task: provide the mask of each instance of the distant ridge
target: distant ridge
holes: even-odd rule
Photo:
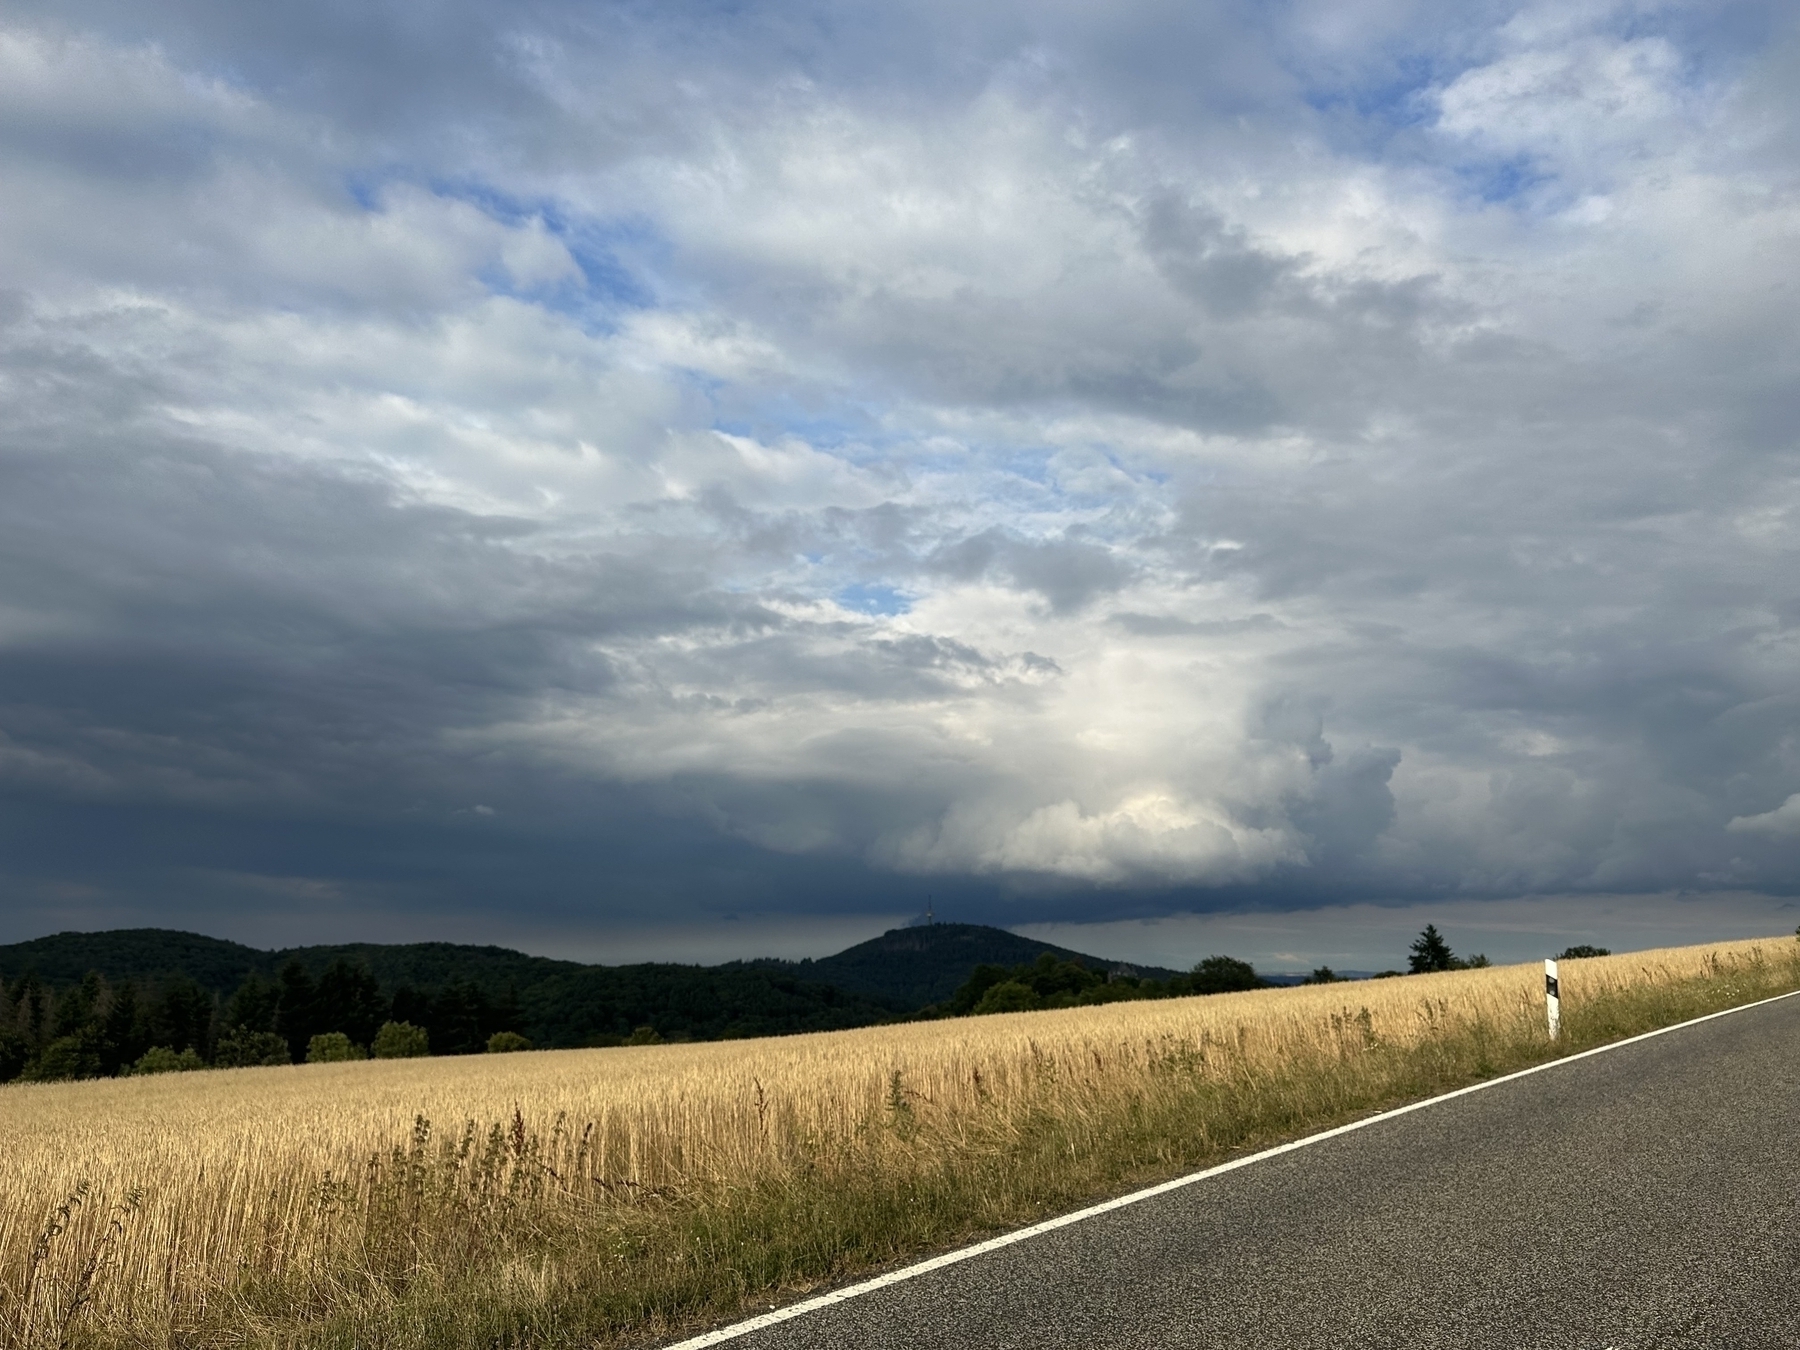
[[[1016,966],[1047,952],[1092,968],[1165,980],[1177,972],[1110,961],[984,925],[940,923],[896,929],[822,960],[758,960],[707,967],[666,963],[601,966],[534,956],[504,948],[435,942],[404,944],[333,944],[268,951],[194,933],[157,929],[67,932],[0,947],[0,979],[11,983],[29,972],[52,987],[70,987],[94,970],[113,982],[190,980],[220,1001],[226,999],[250,976],[272,979],[292,960],[316,979],[337,960],[367,968],[390,1000],[398,990],[470,989],[519,1009],[526,1034],[545,1047],[607,1043],[647,1025],[666,1038],[712,1039],[869,1025],[948,999],[980,964]]]
[[[848,992],[883,1000],[907,1012],[948,999],[981,963],[1011,967],[1030,962],[1047,952],[1099,971],[1116,971],[1164,981],[1178,972],[1157,967],[1132,965],[1073,951],[990,926],[954,923],[933,923],[892,930],[827,958],[798,962],[760,962],[756,964],[787,969],[805,979],[816,979]]]
[[[271,980],[292,960],[316,979],[337,960],[368,969],[385,1001],[404,990],[433,995],[460,990],[479,994],[489,1005],[517,1007],[522,1031],[535,1043],[549,1048],[615,1043],[646,1027],[667,1039],[707,1040],[848,1028],[888,1020],[899,1011],[887,1002],[846,992],[793,969],[770,969],[743,963],[712,967],[660,963],[602,966],[532,956],[505,948],[444,943],[327,945],[267,951],[195,934],[153,928],[90,933],[64,933],[0,947],[0,981],[12,983],[29,973],[53,988],[68,988],[95,971],[111,982],[191,980],[216,1001],[226,1000],[250,975]]]
[[[0,947],[0,978],[15,979],[29,971],[56,987],[76,982],[95,969],[111,980],[186,977],[214,993],[228,994],[252,974],[271,978],[290,960],[296,960],[315,975],[339,958],[363,964],[385,985],[437,986],[469,981],[483,985],[522,984],[592,968],[579,963],[531,956],[507,948],[433,942],[410,944],[340,944],[265,950],[189,932],[148,928],[85,933],[67,932]]]
[[[153,980],[179,976],[188,977],[210,992],[227,995],[251,974],[272,975],[277,955],[230,941],[183,931],[143,928],[88,933],[65,932],[0,947],[0,979],[14,980],[30,971],[50,985],[59,987],[79,982],[89,971],[97,970],[111,980]]]

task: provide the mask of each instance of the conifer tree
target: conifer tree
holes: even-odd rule
[[[1456,969],[1456,958],[1445,940],[1432,923],[1428,924],[1411,946],[1411,954],[1409,958],[1409,972],[1415,974]]]

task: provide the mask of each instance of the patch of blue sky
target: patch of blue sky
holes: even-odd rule
[[[1437,113],[1428,93],[1445,81],[1445,73],[1425,54],[1399,56],[1382,70],[1381,77],[1361,84],[1318,84],[1306,90],[1304,97],[1309,106],[1322,113],[1333,114],[1347,111],[1363,122],[1372,122],[1389,129],[1406,129],[1427,125]]]
[[[802,410],[785,397],[763,398],[719,376],[699,370],[684,368],[670,372],[675,382],[710,402],[716,411],[708,425],[718,433],[773,445],[790,438],[855,465],[878,464],[912,456],[904,453],[916,438],[887,428],[873,412],[859,404],[843,402],[831,413]]]
[[[1536,196],[1542,188],[1553,181],[1553,176],[1542,169],[1527,155],[1519,155],[1500,159],[1463,162],[1453,166],[1453,173],[1466,194],[1492,204],[1517,203],[1530,196]]]
[[[528,302],[556,312],[587,319],[594,306],[587,296],[583,285],[566,276],[551,282],[537,281],[520,285],[505,265],[495,262],[478,269],[475,274],[477,280],[490,293]]]
[[[499,293],[519,296],[579,319],[589,326],[611,329],[610,317],[625,311],[640,311],[658,306],[655,284],[623,256],[622,243],[635,242],[641,232],[630,228],[610,229],[598,225],[569,230],[546,218],[544,228],[561,242],[583,276],[579,286],[567,280],[549,285],[514,286],[504,272],[489,285]]]
[[[554,199],[521,200],[488,189],[477,195],[457,194],[504,223],[518,227],[535,218],[563,245],[584,275],[589,293],[621,308],[644,309],[659,304],[656,274],[666,270],[671,247],[666,237],[645,217],[573,218]]]
[[[634,267],[625,260],[626,253],[634,254],[634,261],[641,260],[647,243],[660,244],[643,225],[614,223],[602,231],[590,229],[555,232],[585,276],[589,293],[602,295],[620,308],[643,309],[655,307],[658,302],[655,284],[645,274],[641,264]]]
[[[1112,502],[1116,494],[1113,487],[1085,489],[1076,486],[1069,471],[1068,456],[1090,455],[1101,460],[1128,479],[1150,484],[1166,482],[1169,475],[1128,463],[1106,445],[1081,447],[999,446],[987,448],[985,457],[992,466],[1016,481],[1029,486],[1066,509],[1083,509],[1106,506]]]
[[[478,180],[430,179],[421,184],[436,196],[466,203],[507,227],[519,228],[536,219],[563,246],[583,275],[580,285],[568,280],[547,285],[518,286],[502,266],[488,267],[477,276],[490,291],[524,299],[579,319],[587,326],[607,328],[606,313],[651,308],[659,303],[657,276],[671,251],[667,239],[645,218],[584,219],[572,215],[553,197],[520,197]],[[385,189],[391,184],[418,181],[413,174],[395,168],[346,176],[346,191],[366,212],[381,212]]]
[[[873,616],[892,617],[909,612],[912,606],[911,598],[900,590],[884,583],[858,583],[839,589],[833,597],[842,607]]]
[[[731,387],[730,382],[721,376],[698,368],[683,366],[671,366],[665,370],[665,377],[691,402],[689,406],[698,409],[709,403],[716,405]],[[713,429],[729,435],[751,435],[749,431],[727,427],[716,420],[712,423]]]
[[[382,209],[381,192],[388,184],[396,180],[397,175],[390,172],[378,173],[363,172],[346,175],[344,183],[347,193],[365,212],[376,213]]]
[[[829,453],[880,445],[890,438],[877,419],[856,404],[841,404],[831,413],[801,409],[789,398],[760,399],[755,407],[733,409],[732,413],[715,418],[713,428],[726,434],[751,438],[767,443],[790,437],[798,439],[815,448]]]
[[[1041,446],[989,445],[980,448],[983,458],[993,467],[1011,477],[1047,488],[1056,486],[1056,477],[1052,462],[1057,452],[1053,449]]]

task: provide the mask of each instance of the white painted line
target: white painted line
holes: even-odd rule
[[[1233,1160],[966,1247],[667,1346],[663,1350],[695,1350],[735,1340],[756,1331],[1030,1239],[1250,1165],[1445,1102],[1685,1028],[1800,995],[1797,990],[1644,1033],[1415,1102]]]

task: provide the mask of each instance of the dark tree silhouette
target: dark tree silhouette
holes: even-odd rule
[[[137,986],[128,979],[113,987],[109,1006],[99,1028],[101,1070],[104,1074],[115,1075],[135,1061],[149,1048],[147,1022],[139,1003]]]
[[[287,1042],[292,1059],[296,1062],[303,1062],[310,1039],[321,1030],[318,1017],[316,989],[311,978],[298,960],[290,960],[279,973],[280,994],[276,1030]]]
[[[212,1024],[215,1012],[215,997],[195,981],[184,976],[176,976],[167,981],[148,1009],[148,1035],[151,1044],[165,1046],[177,1052],[191,1048],[204,1058],[209,1057],[212,1049]]]
[[[256,1033],[275,1032],[282,994],[280,986],[253,973],[246,978],[227,1002],[221,1016],[222,1025],[227,1029],[240,1028]]]
[[[1457,969],[1456,959],[1447,943],[1432,923],[1428,924],[1411,946],[1411,954],[1409,958],[1409,972],[1414,974]]]
[[[316,993],[317,1019],[322,1031],[342,1031],[355,1044],[366,1048],[373,1040],[381,1025],[389,1019],[389,1003],[383,999],[378,982],[364,964],[339,958],[324,971],[319,980]]]
[[[1210,994],[1262,988],[1265,982],[1258,976],[1250,963],[1226,956],[1212,955],[1195,965],[1189,978],[1193,993]]]

